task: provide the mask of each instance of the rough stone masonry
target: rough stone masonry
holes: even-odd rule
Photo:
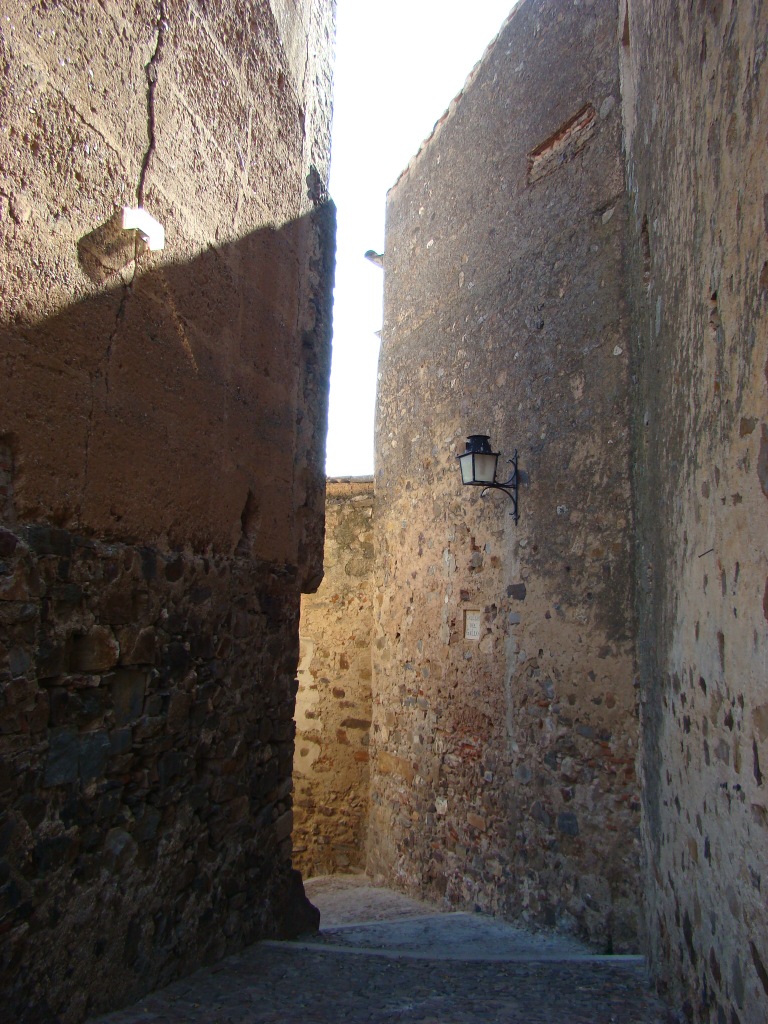
[[[370,871],[397,886],[571,930],[618,950],[645,934],[655,981],[689,1021],[759,1024],[768,1018],[767,850],[768,452],[768,163],[766,159],[768,10],[763,0],[690,3],[528,0],[517,6],[475,72],[388,196],[384,323],[377,435],[377,631],[374,650]],[[455,459],[469,433],[487,433],[505,457],[520,449],[520,522],[513,528],[500,495],[461,494]]]
[[[293,720],[300,592],[316,587],[322,575],[325,433],[334,234],[333,208],[326,200],[334,3],[159,0],[38,3],[8,0],[0,20],[0,49],[6,86],[0,95],[0,361],[0,979],[2,1021],[71,1022],[117,1005],[263,935],[290,934],[317,923],[291,864]],[[143,207],[165,227],[166,249],[150,254],[138,235],[114,230],[122,206]]]
[[[629,406],[629,320],[624,292],[623,249],[628,219],[623,177],[615,4],[601,0],[583,7],[552,0],[529,0],[516,8],[459,95],[388,195],[384,323],[376,435],[376,633],[374,649],[370,871],[412,893],[423,889],[455,906],[480,909],[578,933],[604,950],[634,951],[641,933],[638,880],[640,799],[635,771],[638,737],[633,638]],[[516,525],[506,497],[461,487],[456,456],[471,433],[487,433],[505,460],[518,448],[525,477]]]
[[[325,560],[325,577],[317,592],[301,598],[301,654],[296,712],[294,863],[304,877],[365,869],[367,828],[369,812],[369,747],[371,716],[371,643],[373,624],[373,584],[374,568],[373,523],[373,478],[330,478],[327,482]]]
[[[765,891],[768,880],[768,547],[768,139],[768,8],[764,2],[640,3],[621,4],[619,33],[629,214],[628,287],[632,310],[632,404],[639,668],[642,731],[643,837],[650,959],[660,983],[691,1020],[751,1024],[768,1020],[768,920]]]

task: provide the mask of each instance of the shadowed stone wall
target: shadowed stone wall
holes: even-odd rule
[[[316,923],[291,864],[291,781],[300,594],[321,580],[325,477],[323,472],[335,215],[326,197],[334,4],[329,0],[283,3],[124,2],[39,4],[9,0],[0,25],[5,88],[0,96],[0,367],[0,970],[4,1021],[69,1023],[121,1003],[263,935],[290,934]],[[150,254],[138,237],[114,231],[113,214],[123,206],[144,205],[166,228],[166,249]]]
[[[768,646],[768,320],[768,168],[765,131],[768,120],[768,77],[765,67],[768,11],[764,2],[639,3],[622,4],[620,41],[630,213],[633,374],[637,383],[633,410],[643,750],[644,836],[650,953],[656,977],[691,1020],[747,1024],[768,1019],[768,922],[765,901],[768,870],[768,696],[766,661]]]
[[[631,501],[629,481],[628,354],[622,247],[626,229],[615,4],[604,0],[577,7],[550,0],[528,0],[515,10],[462,92],[388,195],[384,324],[376,437],[377,571],[369,869],[376,879],[465,906],[579,933],[603,949],[636,949],[638,924],[639,796],[634,767],[637,745],[631,598]],[[486,433],[507,459],[517,447],[526,477],[516,526],[506,497],[461,487],[456,457],[469,433]]]
[[[325,562],[325,578],[315,594],[303,596],[301,607],[301,654],[296,711],[297,730],[294,763],[295,808],[294,863],[305,876],[364,869],[369,801],[369,741],[371,718],[371,640],[373,625],[373,478],[333,479],[327,480]]]

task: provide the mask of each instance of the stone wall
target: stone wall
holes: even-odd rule
[[[0,355],[3,384],[0,429],[0,970],[8,1020],[74,1022],[124,1001],[262,935],[286,934],[314,923],[291,863],[291,763],[300,593],[321,580],[325,477],[323,473],[334,227],[326,196],[333,0],[282,3],[125,2],[41,4],[12,0],[4,5],[0,41],[6,84],[0,99]],[[123,205],[146,207],[166,228],[166,249],[150,254],[137,236],[116,230],[114,215]]]
[[[615,5],[607,0],[576,6],[553,0],[528,0],[516,8],[459,96],[388,196],[385,268],[385,311],[376,440],[377,636],[374,649],[370,872],[407,891],[579,933],[603,949],[634,949],[638,930],[639,796],[634,767],[638,739],[631,599],[632,524],[629,465],[627,316],[623,291],[623,247],[627,218],[623,176]],[[461,487],[456,457],[469,433],[487,433],[506,459],[517,447],[525,478],[516,526],[506,496]]]
[[[643,737],[644,846],[647,863],[648,923],[651,959],[657,978],[690,1020],[744,1023],[768,1020],[768,929],[764,888],[768,883],[768,694],[765,675],[768,646],[768,415],[768,170],[765,129],[768,118],[768,76],[765,69],[768,11],[764,2],[680,4],[623,3],[620,41],[630,210],[633,375],[637,383],[634,407],[635,488],[638,529],[639,650]]]
[[[369,808],[369,742],[371,718],[371,641],[373,625],[373,478],[329,479],[327,483],[325,562],[325,577],[317,592],[301,599],[301,654],[296,711],[297,728],[294,773],[295,797],[294,864],[306,876],[365,869],[367,823]]]

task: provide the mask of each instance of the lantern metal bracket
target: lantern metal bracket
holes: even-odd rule
[[[509,479],[502,483],[496,481],[496,475],[499,453],[492,450],[489,434],[472,434],[467,437],[466,450],[456,456],[460,464],[463,485],[482,487],[482,496],[489,490],[493,489],[503,491],[511,499],[513,507],[511,513],[514,521],[518,522],[518,488],[520,476],[518,469],[518,450],[514,449],[514,456],[507,462],[513,467]]]
[[[489,489],[497,489],[502,491],[509,497],[513,504],[512,510],[510,514],[516,523],[518,520],[518,487],[519,483],[518,466],[518,452],[515,448],[513,458],[507,461],[513,467],[512,472],[508,480],[503,483],[499,483],[495,482],[484,485],[481,494],[481,498]]]

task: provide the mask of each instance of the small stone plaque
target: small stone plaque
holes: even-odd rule
[[[465,610],[464,617],[464,638],[467,640],[479,640],[481,635],[481,612],[477,611]]]

